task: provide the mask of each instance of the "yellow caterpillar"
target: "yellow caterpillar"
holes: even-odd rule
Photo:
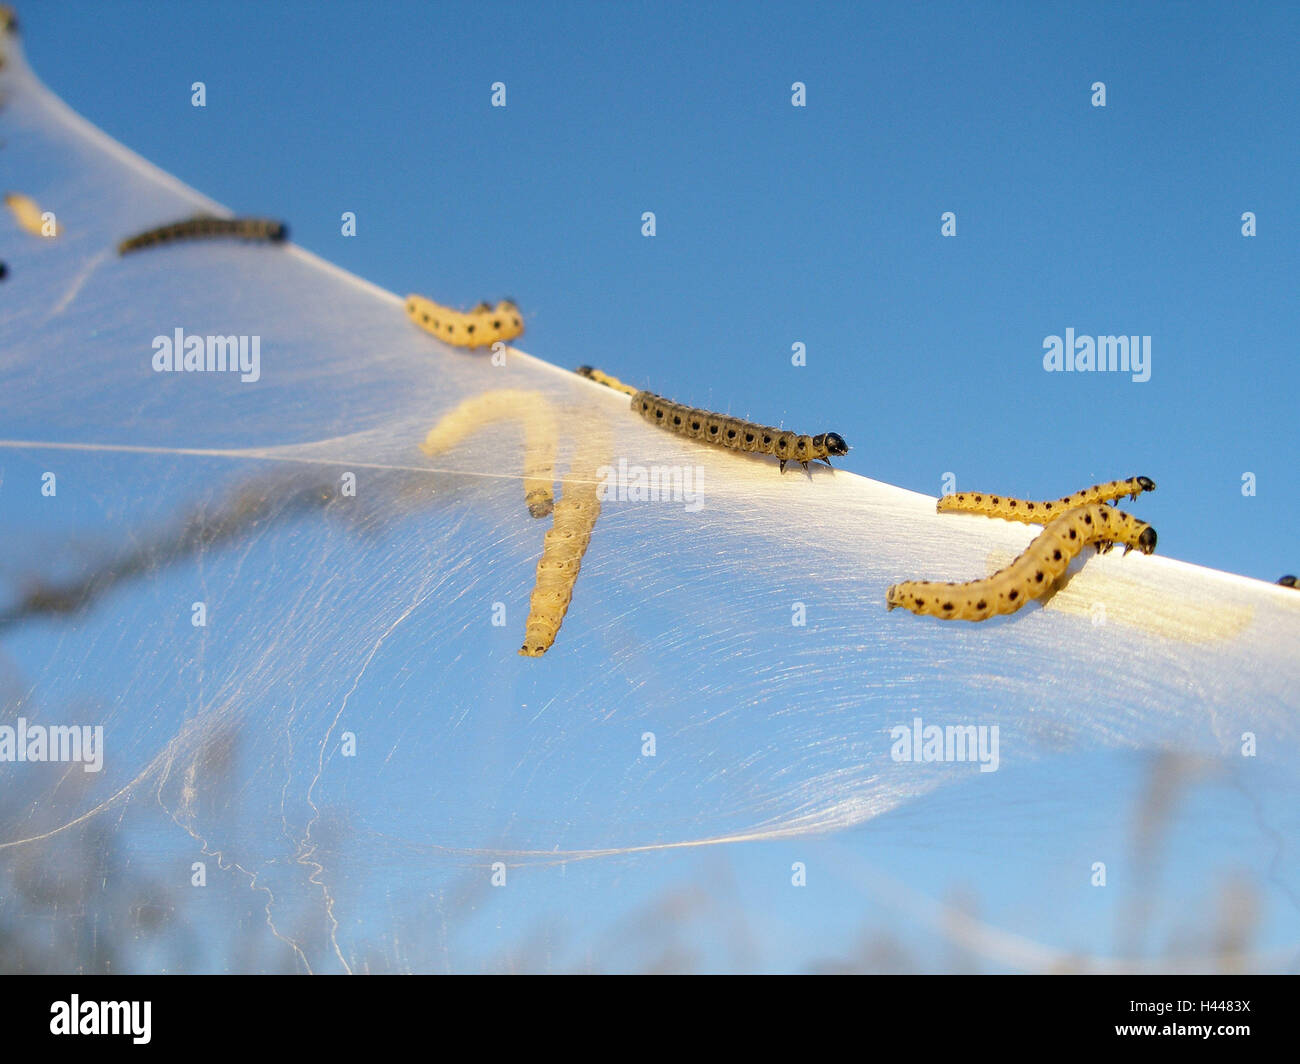
[[[799,434],[682,405],[647,391],[632,391],[627,385],[588,366],[578,369],[581,375],[631,395],[631,409],[653,424],[686,437],[741,452],[767,454],[778,458],[780,471],[784,472],[788,462],[797,461],[806,472],[811,461],[820,461],[830,466],[829,457],[847,454],[849,447],[838,433],[826,433],[813,436]]]
[[[510,341],[522,335],[524,328],[518,308],[511,300],[501,300],[494,309],[485,303],[481,303],[468,313],[462,313],[412,293],[406,299],[406,311],[411,320],[420,327],[451,344],[471,348],[490,345],[497,341]]]
[[[637,389],[593,367],[585,365],[580,367],[574,372],[595,382],[630,396],[637,394]]]
[[[0,32],[11,33],[16,33],[18,29],[18,23],[16,14],[14,10],[10,5],[4,4],[0,4]]]
[[[472,433],[504,420],[518,421],[524,426],[523,478],[526,504],[533,518],[542,518],[551,513],[554,505],[554,469],[557,445],[557,419],[552,405],[538,393],[513,390],[495,390],[466,400],[440,420],[430,431],[420,449],[430,457],[450,450]]]
[[[1055,501],[1035,502],[984,493],[956,493],[939,498],[936,509],[941,513],[974,513],[1024,523],[1044,523],[1066,510],[1095,503],[1113,502],[1125,496],[1135,500],[1141,492],[1155,491],[1156,485],[1150,478],[1139,476],[1095,485]]]
[[[598,490],[598,468],[609,463],[611,448],[607,432],[603,426],[593,426],[579,444],[571,467],[562,485],[561,497],[555,505],[553,527],[546,533],[525,627],[525,638],[518,654],[528,657],[540,657],[553,645],[571,601],[573,590],[601,508]]]
[[[124,255],[135,250],[160,244],[192,239],[205,239],[219,237],[233,237],[246,240],[282,242],[288,238],[288,227],[280,221],[257,218],[221,218],[210,216],[198,216],[145,231],[118,244],[118,253]]]
[[[1015,561],[990,578],[964,583],[910,581],[891,586],[886,593],[887,608],[903,607],[917,614],[952,619],[979,621],[994,615],[1015,613],[1029,600],[1039,598],[1063,575],[1072,560],[1089,544],[1095,544],[1100,552],[1108,551],[1117,543],[1125,544],[1125,553],[1135,548],[1148,555],[1155,549],[1157,537],[1152,526],[1103,503],[1092,503],[1068,510],[1051,520],[1043,531]]]
[[[62,227],[51,222],[48,226],[43,217],[43,212],[36,202],[23,194],[11,192],[5,195],[4,200],[21,228],[34,236],[52,239],[62,234]]]

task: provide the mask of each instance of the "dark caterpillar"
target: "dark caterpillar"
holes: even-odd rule
[[[967,492],[948,495],[939,499],[936,508],[939,513],[968,512],[1025,523],[1045,523],[1055,516],[1067,510],[1094,503],[1113,502],[1125,496],[1135,500],[1141,492],[1153,492],[1157,486],[1149,477],[1140,476],[1096,485],[1054,501],[1039,502],[1025,501],[1004,496]]]
[[[120,255],[151,246],[183,240],[228,237],[258,241],[282,242],[288,239],[288,226],[280,221],[256,218],[239,218],[229,219],[206,216],[197,216],[143,232],[120,243],[117,248]]]
[[[827,433],[811,436],[791,432],[682,405],[647,391],[632,392],[631,409],[646,420],[667,430],[689,438],[746,453],[768,454],[778,458],[780,471],[784,472],[788,462],[797,461],[806,472],[811,461],[820,461],[831,467],[828,457],[845,455],[850,448],[838,433]],[[576,372],[597,382],[620,391],[631,392],[630,387],[588,366],[582,366]]]
[[[684,436],[742,452],[768,454],[778,458],[780,471],[784,472],[788,462],[797,461],[806,472],[811,461],[820,461],[830,466],[829,457],[846,455],[849,446],[837,433],[826,433],[813,436],[799,434],[682,405],[647,391],[633,395],[631,407],[647,421]]]
[[[889,587],[886,594],[887,608],[903,607],[915,613],[949,619],[979,621],[995,615],[1014,613],[1029,601],[1045,594],[1067,569],[1071,561],[1089,544],[1096,544],[1099,553],[1108,551],[1117,543],[1124,543],[1126,553],[1135,548],[1145,554],[1153,553],[1158,538],[1152,526],[1101,502],[1073,508],[1053,519],[1023,553],[1007,567],[987,579],[963,583],[909,581]]]

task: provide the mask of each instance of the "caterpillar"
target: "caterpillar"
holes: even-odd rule
[[[0,31],[7,33],[17,33],[18,29],[18,23],[16,13],[11,6],[4,4],[0,4]]]
[[[9,192],[3,199],[21,228],[35,236],[51,239],[64,233],[62,226],[56,225],[51,233],[44,232],[45,224],[42,215],[42,210],[34,200],[20,193]]]
[[[579,443],[571,467],[562,484],[561,496],[554,509],[553,526],[545,535],[525,629],[525,638],[518,654],[527,657],[541,657],[553,645],[571,602],[573,591],[600,509],[598,468],[609,463],[611,447],[608,435],[602,426],[591,432]]]
[[[950,619],[977,621],[999,614],[1013,614],[1028,601],[1043,596],[1062,575],[1073,559],[1089,544],[1096,545],[1099,553],[1107,552],[1117,543],[1124,543],[1126,553],[1135,548],[1148,555],[1154,551],[1157,539],[1154,527],[1104,503],[1091,503],[1068,510],[1051,520],[1025,551],[1008,566],[987,579],[961,583],[911,581],[889,586],[886,595],[887,610],[901,606],[917,614]]]
[[[523,478],[526,504],[532,517],[543,518],[551,513],[554,505],[554,468],[557,445],[557,419],[552,405],[538,393],[504,389],[484,393],[466,400],[440,420],[429,432],[420,447],[425,454],[431,457],[451,449],[467,436],[498,421],[513,420],[523,423],[524,432]]]
[[[632,391],[627,385],[588,366],[578,369],[581,375],[631,395],[631,409],[653,424],[683,436],[741,452],[768,454],[778,458],[780,471],[784,472],[789,461],[797,461],[806,472],[811,461],[820,461],[830,467],[829,457],[847,454],[849,447],[841,436],[833,432],[813,436],[803,435],[682,405],[647,391]]]
[[[231,219],[200,215],[148,230],[120,242],[117,249],[120,255],[151,246],[183,240],[233,237],[245,240],[282,242],[288,239],[288,226],[277,220],[254,218],[235,218]]]
[[[938,513],[972,513],[1025,523],[1044,523],[1063,511],[1090,504],[1114,502],[1125,496],[1135,500],[1140,493],[1155,491],[1156,485],[1149,477],[1140,476],[1098,484],[1054,501],[1035,502],[984,493],[956,493],[939,498],[936,508]]]
[[[1294,588],[1300,589],[1300,583],[1295,575],[1288,574],[1281,577],[1277,582],[1279,585]]]
[[[490,345],[498,341],[510,341],[522,335],[524,328],[518,308],[512,300],[503,299],[493,308],[483,301],[467,313],[459,312],[413,293],[407,297],[406,310],[409,318],[418,326],[451,344],[471,348]]]
[[[576,373],[598,383],[631,396],[637,394],[637,389],[588,365],[584,365],[577,368]]]

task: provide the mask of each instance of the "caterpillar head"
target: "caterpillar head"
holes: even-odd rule
[[[280,222],[273,222],[268,226],[267,233],[268,239],[274,242],[282,242],[288,240],[289,234],[289,228],[287,224]]]
[[[839,434],[831,432],[814,438],[814,445],[824,450],[828,456],[841,456],[847,454],[849,448],[845,440]]]
[[[1156,490],[1156,485],[1150,478],[1143,476],[1139,476],[1134,478],[1141,488],[1145,491],[1150,492]]]
[[[1141,533],[1138,538],[1138,549],[1144,554],[1150,555],[1155,550],[1157,541],[1157,534],[1155,529],[1148,525]]]
[[[1295,575],[1288,574],[1281,577],[1277,582],[1280,585],[1293,588],[1300,588],[1300,583]]]

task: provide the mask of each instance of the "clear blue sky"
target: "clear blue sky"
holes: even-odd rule
[[[1296,431],[1300,132],[1296,5],[1026,4],[833,5],[289,3],[59,3],[22,3],[26,51],[37,73],[81,113],[136,151],[237,211],[286,217],[298,243],[383,286],[461,305],[512,294],[529,316],[524,348],[562,366],[589,362],[684,401],[850,439],[850,470],[936,495],[948,470],[960,486],[1042,498],[1115,476],[1151,475],[1160,489],[1134,508],[1159,528],[1161,553],[1270,580],[1299,568]],[[1044,372],[1042,341],[1071,327],[1080,335],[1151,335],[1152,379]],[[357,238],[339,235],[342,211],[358,212]],[[207,83],[207,108],[190,106],[190,83]],[[942,212],[957,212],[957,237],[940,237]],[[507,84],[507,108],[490,107],[490,85]],[[789,365],[793,342],[807,344],[808,367]],[[792,82],[807,83],[807,108],[791,106]],[[1241,236],[1242,212],[1257,213],[1258,236]],[[1106,82],[1107,107],[1091,106],[1092,82]],[[640,235],[644,210],[657,213],[657,236]],[[1245,472],[1257,475],[1257,496],[1242,496]]]
[[[961,486],[1044,498],[1110,477],[1149,474],[1161,487],[1130,507],[1160,530],[1160,553],[1269,580],[1300,568],[1295,429],[1297,306],[1299,15],[1276,6],[986,5],[698,5],[89,3],[21,1],[24,47],[38,76],[93,123],[167,171],[239,212],[286,218],[301,245],[382,286],[463,306],[511,294],[529,319],[523,348],[563,367],[588,362],[684,401],[812,431],[838,430],[854,445],[845,469],[936,495],[950,470]],[[989,896],[994,924],[1015,913],[1064,941],[1108,950],[1112,900],[1050,880],[1091,845],[1118,839],[1144,767],[1126,759],[1069,755],[997,777],[998,793],[962,788],[864,825],[850,843],[925,887],[965,874]],[[352,704],[373,746],[400,751],[383,775],[333,768],[328,793],[375,815],[363,845],[330,869],[333,882],[407,886],[425,872],[417,861],[367,879],[350,863],[424,813],[411,796],[428,792],[421,742],[451,737],[498,768],[518,762],[542,797],[617,775],[610,736],[578,712],[573,726],[540,693],[565,690],[562,672],[505,678],[484,693],[475,731],[446,724],[424,694],[451,672],[415,625],[393,641]],[[771,949],[836,951],[861,894],[847,878],[799,913],[781,909],[790,861],[822,857],[803,839],[733,849],[740,882],[768,908]],[[90,637],[83,669],[67,669],[62,627],[17,650],[50,705],[72,704],[87,678],[128,694],[123,723],[159,692],[201,702],[184,675],[135,668],[114,639]],[[573,865],[560,883],[540,872],[518,881],[594,926],[629,905],[605,876],[651,894],[674,866],[647,860],[632,873],[612,862]],[[1065,332],[1152,336],[1152,379],[1043,372],[1043,339]],[[1200,919],[1207,835],[1234,853],[1234,833],[1253,830],[1241,793],[1214,802],[1169,852],[1170,879],[1183,892],[1169,919]],[[303,637],[325,714],[365,632],[335,648]],[[490,943],[523,935],[540,904],[529,894],[462,932]],[[198,669],[238,677],[248,660],[239,633],[213,631]],[[566,760],[540,758],[554,785],[534,784],[528,757],[569,726]],[[724,749],[735,764],[783,730],[777,715]],[[634,699],[610,674],[578,690],[591,705]],[[141,585],[120,612],[148,624],[158,611]],[[363,594],[358,611],[336,613],[333,631],[382,615]],[[542,724],[516,733],[510,715],[526,693]],[[1294,911],[1273,909],[1270,942],[1293,940]],[[251,810],[264,789],[282,800],[280,775],[253,773]],[[589,828],[611,814],[595,800],[567,828]],[[1254,785],[1278,809],[1295,809],[1286,789]],[[264,555],[266,583],[295,571]],[[358,213],[358,236],[340,235],[341,212]],[[190,84],[206,82],[207,108],[190,106]],[[807,108],[790,106],[792,82],[807,83]],[[940,237],[942,212],[957,212],[957,236]],[[1090,106],[1093,81],[1107,83],[1107,108]],[[494,81],[507,84],[507,108],[489,106]],[[1258,215],[1258,236],[1241,236],[1242,212]],[[808,367],[790,366],[792,343],[807,345]],[[640,235],[645,210],[657,213],[657,236]],[[1258,495],[1242,496],[1243,473],[1258,476]],[[278,717],[280,688],[258,694]],[[145,725],[134,738],[144,748],[159,736]],[[150,468],[121,457],[103,469]],[[249,850],[279,851],[253,832]],[[682,746],[704,764],[711,748]]]

